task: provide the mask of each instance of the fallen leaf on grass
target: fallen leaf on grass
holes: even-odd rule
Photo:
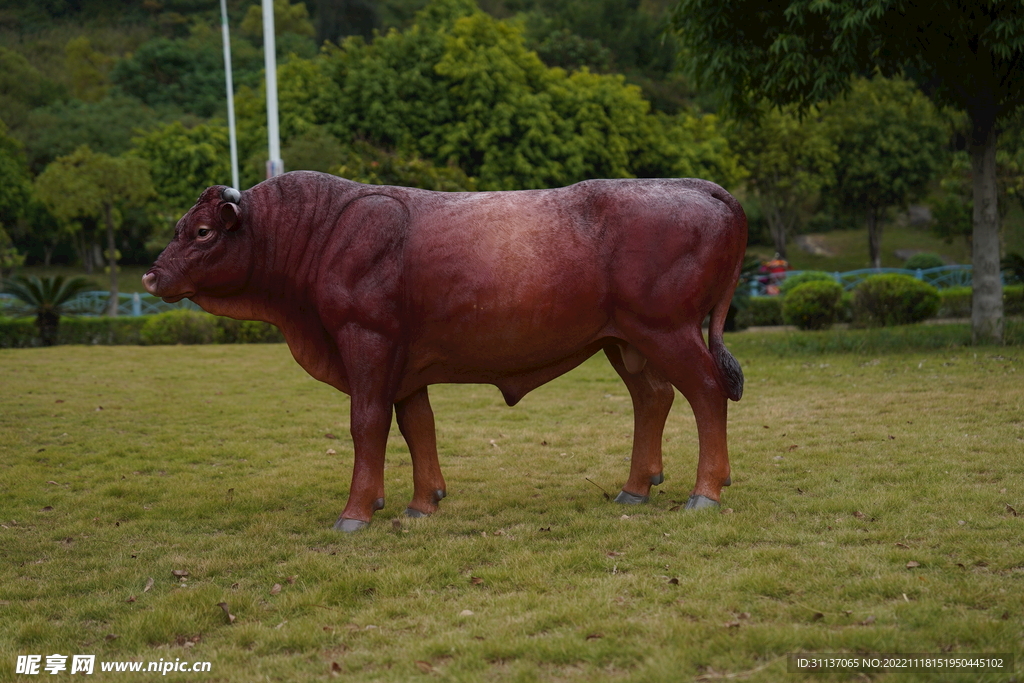
[[[623,555],[623,553],[614,551],[612,551],[605,554],[609,557],[618,557],[622,555]]]
[[[591,633],[593,634],[588,634],[585,638],[585,640],[600,639],[604,637],[602,633]]]
[[[54,507],[50,506],[46,506],[40,509],[42,510],[39,511],[52,511]]]
[[[484,583],[483,579],[479,577],[471,577],[470,580],[471,585],[480,585]]]
[[[739,619],[748,619],[752,616],[749,612],[743,612],[738,615],[737,615]]]
[[[293,586],[297,579],[297,575],[289,576],[286,580],[287,583]]]
[[[428,662],[421,660],[416,660],[414,663],[416,666],[422,673],[427,674],[434,672],[434,667]]]
[[[342,671],[340,665],[334,660],[331,664],[331,674],[338,675]]]
[[[172,570],[172,575],[179,579],[183,579],[189,577],[190,573],[186,570]]]
[[[812,621],[816,621],[823,620],[825,616],[823,613],[819,612],[815,612],[813,616],[812,617]]]
[[[680,503],[669,508],[670,513],[671,512],[678,511],[682,506]]]
[[[225,602],[221,602],[216,605],[223,610],[228,620],[228,624],[233,624],[236,619],[236,617],[230,613],[228,604]]]
[[[911,569],[916,568],[920,566],[920,563],[919,563],[915,561],[910,561],[906,564],[906,568]]]
[[[154,579],[151,577],[149,578],[148,578],[147,582],[143,591],[144,593],[147,592],[153,587],[154,583]]]
[[[282,589],[282,588],[281,584],[277,583],[275,583],[271,589],[270,592],[271,595],[276,595],[280,593]]]
[[[106,636],[105,635],[105,640],[109,642],[117,639],[120,637],[116,634],[111,633]]]
[[[679,579],[674,577],[668,580],[668,584],[673,585],[678,585],[679,583]]]
[[[791,452],[794,450],[799,448],[799,446],[795,444],[791,445],[787,448],[787,451]]]
[[[895,545],[897,547],[905,549],[909,549],[909,546],[905,544],[897,542]]]
[[[864,518],[867,516],[863,513],[859,511],[854,511],[853,514],[854,517],[859,519]]]
[[[465,609],[466,610],[462,610],[459,614],[460,617],[465,617],[472,616],[475,614],[471,610]]]
[[[50,480],[45,483],[52,485],[59,485],[58,482]],[[1009,507],[1008,505],[1007,507]]]
[[[328,449],[327,448],[326,455],[336,455],[336,450],[332,448]]]
[[[330,439],[337,439],[338,437],[332,433],[326,433],[325,436],[325,438]]]
[[[1006,503],[1005,507],[1006,511],[1013,515],[1011,516],[1017,517],[1018,513],[1013,507]]]
[[[732,621],[724,623],[724,627],[729,628],[739,628],[741,624],[741,622],[737,620],[736,621]]]
[[[129,598],[125,601],[128,603],[134,603],[136,600],[135,596],[129,596]]]
[[[866,626],[874,624],[876,620],[875,616],[871,615],[864,620],[858,623],[861,625]]]

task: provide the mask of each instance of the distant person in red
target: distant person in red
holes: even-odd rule
[[[767,295],[774,296],[780,294],[779,283],[785,278],[789,265],[787,261],[781,258],[777,251],[772,259],[763,263],[761,267],[761,272],[766,274],[765,280],[766,284],[765,290]]]

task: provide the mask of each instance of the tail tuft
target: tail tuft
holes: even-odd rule
[[[734,401],[739,401],[742,397],[744,386],[744,376],[740,364],[722,343],[713,344],[712,351],[715,363],[728,398]]]

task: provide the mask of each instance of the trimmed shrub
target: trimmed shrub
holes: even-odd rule
[[[12,318],[0,316],[0,348],[24,348],[41,345],[33,319],[29,318]]]
[[[835,281],[834,275],[822,271],[805,271],[793,276],[788,276],[779,284],[780,294],[784,296],[800,285],[808,282],[817,281]]]
[[[786,324],[794,325],[803,330],[822,330],[830,328],[837,320],[840,305],[844,292],[842,286],[830,278],[826,280],[814,280],[805,282],[793,288],[784,298],[782,308],[783,318]]]
[[[175,310],[152,316],[144,323],[141,332],[141,343],[145,345],[204,344],[214,343],[217,335],[217,323],[213,315],[187,310]]]
[[[60,322],[57,344],[118,345],[136,345],[141,343],[141,332],[150,316],[131,317],[127,316],[111,317],[63,317]]]
[[[284,342],[284,337],[278,328],[271,324],[259,321],[243,321],[222,317],[216,318],[217,326],[216,343],[279,343]]]
[[[939,308],[937,312],[937,317],[950,318],[957,318],[970,317],[971,313],[972,299],[972,293],[973,291],[971,287],[952,287],[939,290],[940,302]]]
[[[941,267],[946,265],[942,258],[934,253],[921,252],[911,256],[904,264],[905,269],[915,270],[919,269],[923,270]]]
[[[753,296],[749,298],[747,307],[740,311],[738,324],[744,327],[757,326],[777,326],[783,324],[782,315],[782,298],[777,296],[769,297]]]
[[[933,286],[908,275],[896,274],[871,275],[861,282],[854,290],[853,312],[854,324],[858,326],[884,326],[908,324],[919,322],[936,314],[940,304],[940,297],[937,289]]]

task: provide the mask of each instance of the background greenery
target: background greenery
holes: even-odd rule
[[[970,261],[970,186],[963,114],[935,108],[908,80],[858,78],[848,97],[801,112],[764,106],[757,117],[722,110],[718,87],[695,88],[689,56],[668,29],[671,0],[489,0],[478,4],[471,0],[317,0],[305,3],[276,0],[276,14],[283,155],[288,169],[308,168],[374,183],[406,184],[442,190],[511,189],[562,185],[590,177],[700,176],[720,182],[742,199],[751,221],[751,247],[763,258],[780,251],[801,268],[848,270],[872,264],[869,235],[882,235],[877,257],[884,266],[900,265],[912,251],[936,252],[950,263]],[[229,181],[219,17],[215,6],[190,0],[22,3],[4,0],[0,8],[0,271],[63,264],[99,274],[110,270],[103,232],[114,225],[118,263],[147,265],[166,242],[172,225],[207,185]],[[262,32],[256,0],[232,0],[229,4],[243,188],[262,179],[265,153],[265,109],[262,88]],[[137,191],[110,198],[111,212],[47,191],[68,165],[83,169],[123,157],[144,161]],[[1024,252],[1024,214],[1020,207],[1024,137],[1019,121],[1009,121],[999,139],[998,166],[1005,252]],[[795,248],[794,238],[804,234],[845,245],[828,256]],[[75,197],[104,190],[81,182]],[[915,201],[930,208],[907,216],[906,206]]]

